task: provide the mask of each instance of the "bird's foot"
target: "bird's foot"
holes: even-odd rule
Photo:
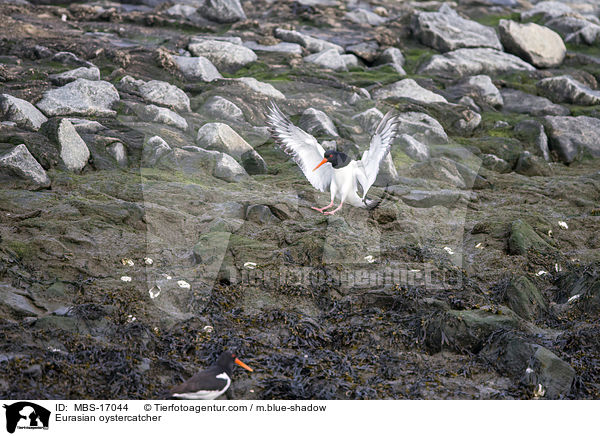
[[[335,215],[336,211],[326,211],[328,212],[323,212],[324,215]]]
[[[312,208],[311,206],[311,209],[315,210],[321,213],[324,213],[324,209],[326,208],[318,208],[313,206]]]

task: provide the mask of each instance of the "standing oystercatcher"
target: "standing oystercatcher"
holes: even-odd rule
[[[207,369],[198,373],[183,383],[174,387],[169,391],[168,398],[175,399],[208,400],[215,399],[227,391],[231,384],[231,377],[234,363],[249,371],[253,371],[250,367],[237,358],[235,354],[226,351],[221,354],[215,363]]]
[[[331,194],[331,203],[323,208],[311,207],[319,212],[329,215],[334,215],[342,206],[346,202],[356,207],[364,207],[371,206],[367,203],[366,194],[376,179],[380,164],[391,149],[391,145],[396,135],[398,119],[388,112],[381,121],[371,139],[369,150],[364,152],[361,160],[355,161],[345,154],[334,150],[325,150],[314,137],[293,124],[273,102],[267,117],[271,133],[277,145],[295,161],[313,187],[323,192],[329,190]],[[336,198],[341,199],[338,207],[331,211],[323,212],[332,207]],[[362,190],[362,198],[357,194],[359,184]],[[316,172],[322,166],[324,167]]]

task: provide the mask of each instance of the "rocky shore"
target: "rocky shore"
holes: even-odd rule
[[[235,350],[255,371],[234,373],[234,399],[595,399],[600,397],[600,2],[591,0],[529,2],[525,0],[394,1],[316,0],[276,1],[202,0],[63,3],[49,0],[0,0],[0,397],[14,399],[151,399],[210,364],[225,348]],[[313,190],[293,161],[275,147],[265,123],[269,102],[274,102],[298,125],[330,147],[358,158],[367,147],[374,128],[388,109],[398,113],[400,132],[369,196],[380,203],[373,211],[346,206],[336,216],[323,216],[309,207],[327,204],[330,195]]]

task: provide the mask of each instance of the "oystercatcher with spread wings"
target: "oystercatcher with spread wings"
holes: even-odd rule
[[[371,139],[369,150],[364,152],[361,160],[354,160],[345,154],[334,150],[324,150],[320,143],[311,135],[293,124],[273,102],[268,115],[268,122],[271,134],[277,145],[295,161],[313,187],[322,192],[329,190],[331,194],[331,203],[321,208],[315,207],[311,208],[327,215],[333,215],[340,210],[345,202],[357,207],[368,207],[366,194],[376,179],[381,162],[390,151],[392,143],[396,135],[398,119],[388,112],[380,122]],[[336,198],[340,200],[339,206],[331,211],[324,212],[333,206]],[[359,184],[362,191],[362,199],[358,193]]]

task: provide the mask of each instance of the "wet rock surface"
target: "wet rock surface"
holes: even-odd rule
[[[598,311],[600,307],[599,171],[600,118],[597,19],[588,3],[484,1],[448,5],[383,1],[376,4],[322,0],[287,2],[213,0],[179,5],[148,1],[134,6],[111,2],[59,4],[4,2],[0,10],[0,294],[0,395],[11,399],[44,398],[151,399],[211,363],[224,348],[235,350],[256,371],[233,374],[235,399],[557,399],[597,399],[600,395]],[[324,145],[360,159],[379,120],[390,110],[399,116],[399,132],[368,196],[370,208],[343,207],[335,216],[325,216],[310,208],[327,206],[331,195],[314,190],[293,161],[269,138],[265,116],[272,100],[296,124],[311,130]],[[522,52],[499,43],[500,20],[545,26],[564,40],[565,56],[536,50],[534,37],[518,41]]]

